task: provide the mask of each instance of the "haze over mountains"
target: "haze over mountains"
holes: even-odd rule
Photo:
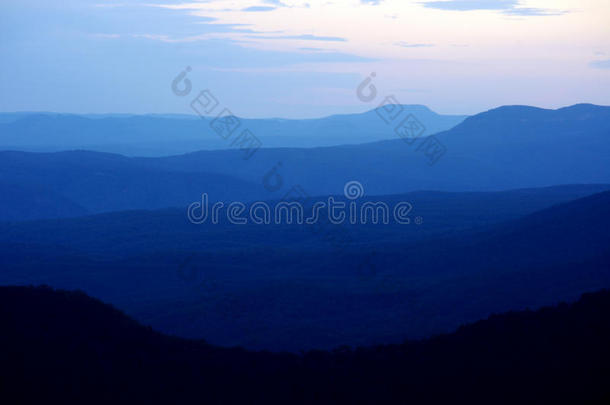
[[[129,115],[125,114],[85,115],[34,113],[0,113],[0,149],[45,152],[50,152],[80,149],[122,154],[130,156],[166,156],[203,150],[226,149],[231,148],[231,141],[222,138],[209,126],[215,117],[200,118],[196,115]],[[258,138],[264,147],[309,147],[364,143],[396,138],[393,127],[388,124],[373,110],[358,114],[334,115],[317,119],[240,119],[240,131],[247,128]],[[423,106],[417,105],[400,106],[405,116],[411,114],[425,127],[425,134],[429,135],[451,128],[464,120],[466,116],[440,115]]]
[[[208,150],[172,156],[126,156],[96,151],[67,151],[38,153],[23,151],[0,151],[0,221],[0,242],[1,284],[47,284],[57,287],[83,290],[121,308],[139,320],[169,334],[208,339],[213,343],[271,350],[293,350],[395,342],[449,331],[498,311],[539,306],[576,298],[580,293],[610,286],[610,211],[610,107],[579,105],[555,110],[518,106],[502,107],[467,118],[454,127],[427,138],[386,140],[359,144],[297,148],[261,148],[248,160],[240,149]],[[389,204],[407,200],[413,207],[411,225],[358,225],[328,228],[331,238],[349,240],[340,247],[302,225],[235,225],[227,223],[195,225],[188,221],[185,207],[207,193],[211,201],[267,201],[273,205],[297,189],[306,207],[330,195],[345,203],[344,184],[355,179],[364,185],[364,195],[357,203],[383,201]],[[71,141],[82,138],[69,130],[73,119],[89,126],[86,130],[114,139],[105,124],[146,121],[151,117],[40,117],[41,128],[51,120],[63,123]],[[362,119],[362,134],[375,136],[365,122],[378,122],[393,132],[374,111],[362,115],[287,122],[294,127],[312,128],[312,122],[330,131],[337,125],[349,132],[361,124],[344,124]],[[445,149],[439,159],[432,162],[422,146],[434,139]],[[200,120],[181,117],[152,117],[160,123],[201,124]],[[26,125],[27,116],[1,125]],[[158,140],[168,135],[161,125]],[[277,124],[262,120],[268,129]]]
[[[476,191],[548,186],[557,184],[610,183],[610,107],[578,105],[553,111],[529,107],[504,107],[470,117],[452,129],[434,136],[445,148],[445,153],[433,165],[422,147],[426,139],[419,139],[412,146],[399,139],[368,144],[309,149],[260,149],[254,158],[244,161],[242,151],[202,151],[178,157],[142,160],[148,164],[174,170],[202,170],[227,174],[258,183],[272,168],[281,162],[280,173],[288,185],[300,185],[309,195],[341,193],[345,182],[356,179],[362,183],[368,195],[391,194],[417,190]]]
[[[196,1],[94,0],[0,0],[0,327],[0,405],[167,404],[201,405],[610,404],[610,23],[610,0],[545,0],[200,0]]]
[[[470,117],[450,130],[434,135],[446,150],[433,165],[422,147],[428,138],[418,139],[411,145],[400,139],[355,145],[308,148],[262,148],[246,161],[242,150],[202,151],[167,157],[130,157],[90,151],[77,151],[52,153],[0,152],[0,188],[5,191],[0,206],[5,207],[1,219],[27,219],[77,215],[131,209],[153,209],[184,206],[199,199],[204,191],[217,201],[238,200],[247,201],[281,199],[295,187],[311,197],[342,193],[346,182],[356,180],[363,184],[366,195],[390,195],[419,190],[457,191],[487,191],[550,186],[564,184],[610,184],[610,107],[578,105],[556,110],[546,110],[529,107],[503,107]],[[66,118],[84,121],[111,141],[117,137],[115,132],[107,132],[106,119]],[[374,111],[358,116],[347,116],[347,121],[361,119],[370,123],[383,123]],[[199,121],[170,118],[166,121],[200,125]],[[345,117],[336,116],[319,121],[326,124],[335,120],[337,126]],[[23,210],[21,215],[18,207],[40,204],[41,210]],[[289,121],[290,125],[309,125],[307,121]],[[47,117],[42,120],[63,121],[62,117]],[[0,139],[11,138],[12,134],[1,133]],[[370,133],[364,124],[362,133]],[[30,198],[34,194],[45,197]],[[150,119],[139,117],[134,121]]]
[[[4,192],[0,204],[3,209],[0,219],[32,219],[134,209],[156,209],[170,207],[185,206],[201,197],[201,192],[207,192],[212,200],[247,200],[264,195],[262,187],[237,178],[221,174],[160,169],[140,164],[133,159],[122,156],[97,152],[78,151],[41,154],[22,152],[0,152],[0,167],[4,170],[0,177],[0,190]]]

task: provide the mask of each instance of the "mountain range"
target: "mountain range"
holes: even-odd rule
[[[458,191],[486,191],[550,186],[564,184],[610,184],[610,107],[579,105],[557,110],[546,110],[529,107],[504,107],[470,117],[452,129],[435,135],[446,151],[434,165],[416,144],[410,145],[399,139],[358,145],[312,148],[262,148],[246,161],[241,150],[203,151],[167,157],[139,158],[89,151],[58,152],[54,153],[0,152],[0,187],[4,190],[0,204],[4,209],[0,218],[12,220],[78,215],[132,209],[153,209],[184,206],[200,199],[204,191],[214,201],[247,201],[280,199],[296,188],[306,197],[343,193],[344,184],[355,179],[362,184],[366,195],[390,195],[419,190]],[[20,211],[18,207],[41,204],[40,208]],[[416,140],[422,146],[429,137]],[[100,123],[104,118],[91,120]],[[45,196],[37,200],[33,195]]]
[[[208,150],[171,156],[139,157],[94,151],[29,152],[0,151],[0,285],[48,284],[54,287],[82,290],[117,306],[138,320],[170,334],[256,349],[291,350],[394,342],[440,334],[495,313],[574,300],[581,293],[610,286],[609,260],[610,108],[583,104],[554,110],[509,105],[466,118],[452,128],[429,136],[399,138],[369,143],[305,148],[263,147],[247,157],[242,149]],[[188,220],[186,207],[207,193],[211,201],[267,202],[271,206],[296,194],[306,208],[330,197],[345,203],[344,185],[351,180],[361,183],[362,195],[354,202],[358,208],[366,202],[411,203],[410,224],[366,224],[331,226],[321,217],[322,235],[305,224],[234,225],[225,220],[197,225]],[[132,119],[124,116],[76,117],[113,138],[112,132],[103,132],[104,122]],[[189,117],[164,116],[151,118],[193,124],[202,120]],[[31,116],[3,117],[4,125],[17,124]],[[366,121],[381,119],[375,111],[357,117]],[[354,119],[352,115],[329,120]]]
[[[415,215],[422,215],[423,223],[406,225],[355,225],[327,228],[332,240],[346,241],[337,245],[320,236],[307,225],[236,225],[228,223],[194,225],[187,220],[184,209],[119,212],[86,217],[0,224],[1,267],[0,284],[25,285],[35,282],[62,288],[81,289],[119,307],[139,320],[169,334],[204,339],[220,345],[237,345],[254,349],[287,350],[397,342],[405,338],[419,338],[450,331],[464,322],[473,322],[495,312],[552,304],[560,300],[571,300],[593,288],[610,287],[610,191],[598,192],[602,186],[577,186],[495,193],[417,193],[394,197],[413,201]]]
[[[180,154],[202,150],[231,148],[232,139],[225,139],[217,134],[211,125],[216,117],[199,117],[195,115],[128,115],[124,114],[82,115],[32,112],[28,113],[0,113],[0,149],[45,152],[72,150],[87,150],[114,153],[132,156],[149,156],[153,157]],[[394,127],[387,124],[375,109],[364,113],[338,115],[315,119],[250,119],[234,117],[240,122],[238,132],[248,128],[264,147],[313,147],[363,143],[396,138]],[[401,105],[402,117],[413,115],[422,126],[423,133],[428,135],[451,128],[464,120],[467,116],[453,115],[440,115],[421,105]]]

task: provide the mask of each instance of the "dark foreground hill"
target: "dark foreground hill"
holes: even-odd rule
[[[218,348],[202,342],[168,337],[140,325],[117,310],[81,293],[29,287],[0,287],[0,402],[15,404],[60,403],[64,404],[101,403],[302,404],[461,403],[608,403],[610,396],[610,292],[606,291],[584,295],[576,304],[492,316],[488,320],[460,328],[457,332],[428,340],[398,345],[310,352],[300,355],[282,354]]]

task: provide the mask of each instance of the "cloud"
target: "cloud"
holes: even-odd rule
[[[272,7],[266,6],[255,6],[247,7],[246,9],[242,9],[242,11],[271,11],[275,8],[310,8],[310,6],[307,2],[299,5],[297,4],[288,4],[280,0],[263,0],[263,3],[272,5]]]
[[[511,9],[505,10],[501,13],[508,15],[527,16],[556,16],[568,13],[567,11],[559,10],[555,10],[535,8],[515,8]]]
[[[152,40],[166,42],[170,43],[173,42],[188,41],[188,39],[173,39],[169,36],[168,35],[156,34],[131,34],[130,36],[134,38],[139,38]]]
[[[608,60],[604,60],[594,61],[589,64],[590,67],[601,69],[610,69],[610,59]]]
[[[279,0],[265,0],[264,3],[268,4],[272,4],[277,7],[290,7],[290,6],[286,4]]]
[[[568,11],[537,8],[520,7],[520,0],[444,0],[442,1],[436,1],[420,2],[421,5],[427,8],[439,9],[439,10],[462,11],[487,10],[498,11],[505,15],[518,16],[553,16],[565,14]]]
[[[424,7],[445,10],[463,11],[480,10],[504,10],[516,7],[518,4],[518,0],[446,0],[444,1],[434,1],[421,3]]]
[[[308,34],[304,34],[302,35],[295,35],[273,36],[262,36],[250,35],[249,38],[264,39],[289,39],[298,40],[319,41],[342,42],[348,41],[346,39],[341,37],[325,36],[319,36]]]
[[[416,48],[429,47],[433,47],[434,45],[435,44],[415,43],[409,43],[402,41],[398,41],[400,42],[395,42],[394,45],[407,48]]]
[[[379,5],[382,0],[360,0],[362,4],[377,5]]]
[[[263,12],[272,11],[276,9],[276,7],[266,6],[251,6],[249,7],[244,8],[240,11],[253,12]]]
[[[96,34],[91,34],[92,37],[106,39],[116,39],[121,37],[121,35],[120,34],[116,34],[110,33],[111,34],[105,33],[94,33]]]
[[[302,47],[297,49],[299,49],[299,50],[315,52],[323,52],[328,50],[322,48],[308,47]]]

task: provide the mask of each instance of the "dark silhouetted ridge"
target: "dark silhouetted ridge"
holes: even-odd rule
[[[460,328],[457,332],[425,341],[357,349],[341,348],[331,352],[313,351],[298,355],[257,353],[236,349],[220,349],[202,342],[166,337],[138,324],[118,311],[81,293],[29,287],[0,287],[0,399],[5,403],[40,403],[50,401],[58,403],[177,403],[230,404],[257,403],[274,404],[337,403],[356,404],[444,402],[482,403],[602,403],[610,398],[610,345],[610,291],[584,295],[577,303],[532,311],[513,312]]]

